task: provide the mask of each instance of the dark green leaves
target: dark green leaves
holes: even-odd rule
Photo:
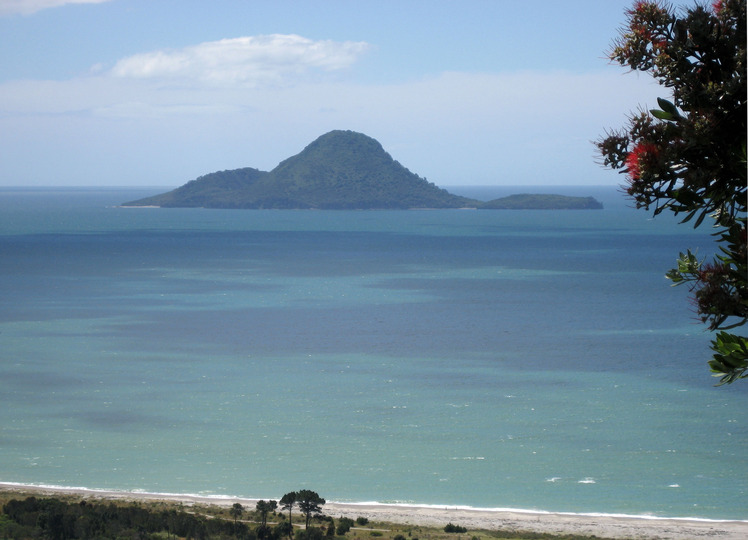
[[[731,334],[724,332],[720,332],[712,343],[712,348],[716,353],[713,359],[709,363],[712,373],[716,376],[721,377],[719,385],[728,384],[740,379],[748,377],[748,339],[744,337]]]
[[[672,103],[662,98],[657,98],[658,105],[660,106],[661,110],[655,109],[651,109],[650,112],[654,117],[659,119],[669,121],[676,121],[682,118],[677,109]]]

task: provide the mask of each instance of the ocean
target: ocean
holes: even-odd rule
[[[748,519],[748,382],[717,388],[707,368],[710,336],[696,318],[685,287],[672,288],[664,276],[682,250],[715,251],[709,228],[698,232],[670,217],[633,209],[616,187],[531,188],[537,191],[594,196],[606,205],[603,211],[265,211],[123,208],[118,204],[166,190],[153,188],[0,188],[0,481],[24,484],[275,499],[289,491],[311,488],[329,501],[394,503],[714,519]],[[486,199],[529,190],[525,188],[452,188],[453,193]]]

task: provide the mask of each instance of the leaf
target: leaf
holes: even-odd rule
[[[728,333],[723,331],[716,335],[716,339],[712,341],[712,349],[715,353],[712,360],[708,363],[715,376],[722,376],[719,385],[728,384],[740,379],[748,377],[748,338]]]
[[[695,228],[699,227],[705,218],[707,214],[705,211],[701,213],[695,222],[693,226]]]
[[[657,100],[658,104],[663,111],[671,115],[676,118],[680,116],[674,104],[667,100],[658,97]]]
[[[660,119],[661,120],[674,121],[676,118],[670,113],[661,110],[655,109],[650,109],[650,113],[656,118]]]
[[[672,286],[678,285],[684,282],[685,280],[681,273],[676,269],[671,269],[666,273],[665,277],[673,282]]]

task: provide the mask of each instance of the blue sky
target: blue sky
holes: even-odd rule
[[[375,137],[398,162],[438,185],[618,185],[622,179],[616,172],[604,170],[597,162],[593,142],[608,128],[620,126],[631,111],[654,105],[657,95],[668,95],[646,75],[631,73],[604,58],[632,2],[615,0],[456,0],[200,0],[0,0],[0,185],[7,186],[177,186],[208,172],[249,166],[268,171],[331,129],[350,129]]]

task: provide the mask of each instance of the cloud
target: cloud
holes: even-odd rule
[[[94,4],[107,2],[111,0],[0,0],[0,16],[18,14],[25,15],[29,15],[45,9],[63,6],[67,4]]]
[[[337,42],[329,40],[316,41],[296,35],[273,34],[227,39],[204,43],[175,50],[162,50],[138,54],[119,60],[110,71],[111,76],[119,78],[196,81],[220,85],[238,83],[247,85],[268,84],[279,84],[291,76],[299,76],[312,70],[333,71],[350,67],[370,46],[364,42]]]
[[[226,56],[209,67],[203,59],[169,79],[154,67],[147,75],[113,76],[111,71],[63,81],[18,80],[0,83],[0,155],[4,156],[0,184],[17,184],[20,177],[42,184],[52,177],[60,184],[101,183],[100,171],[106,171],[106,182],[113,185],[138,184],[177,185],[209,171],[249,166],[269,170],[322,134],[333,129],[351,129],[375,137],[402,165],[440,185],[509,183],[548,184],[606,183],[606,175],[615,183],[618,177],[597,165],[592,142],[608,128],[623,124],[629,110],[656,105],[656,96],[669,97],[649,78],[604,71],[586,73],[533,71],[484,73],[450,72],[388,84],[371,84],[351,79],[300,77],[292,84],[260,84],[255,74],[251,84],[203,84],[189,80],[182,85],[180,77],[204,77],[210,69],[228,70]],[[287,81],[296,70],[339,69],[333,60],[292,60],[275,76]],[[284,64],[277,58],[263,61],[267,71]],[[178,80],[181,84],[163,84],[163,79]],[[227,75],[219,80],[236,80]]]

